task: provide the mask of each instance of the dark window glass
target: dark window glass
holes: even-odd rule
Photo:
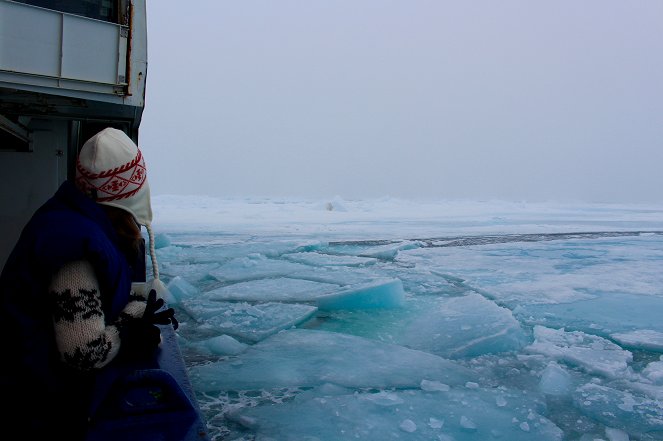
[[[21,139],[20,139],[5,131],[0,129],[0,151],[29,151],[29,144]]]
[[[32,5],[91,18],[116,23],[124,24],[124,18],[125,14],[120,14],[120,10],[121,4],[127,4],[127,1],[117,0],[15,0],[19,2]]]

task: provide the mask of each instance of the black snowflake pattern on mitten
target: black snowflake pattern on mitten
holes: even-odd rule
[[[72,322],[76,320],[84,319],[84,320],[101,316],[101,303],[96,289],[87,290],[80,287],[77,294],[72,294],[72,289],[66,289],[61,292],[52,292],[51,298],[53,301],[53,316],[56,321],[68,321]]]
[[[89,342],[85,346],[76,348],[72,353],[64,353],[62,356],[64,362],[81,370],[89,370],[95,367],[101,362],[107,360],[112,347],[112,343],[108,341],[105,335],[103,335]]]

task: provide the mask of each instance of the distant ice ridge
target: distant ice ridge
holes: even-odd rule
[[[170,233],[193,232],[231,234],[253,234],[281,236],[296,234],[325,238],[360,239],[374,239],[453,236],[461,234],[503,234],[591,232],[640,229],[663,230],[663,206],[652,204],[617,204],[507,201],[489,200],[484,201],[431,199],[425,200],[409,200],[387,197],[376,199],[348,200],[338,196],[325,200],[296,198],[223,198],[194,195],[159,195],[152,198],[155,231]]]
[[[663,310],[663,236],[655,232],[663,226],[663,211],[594,206],[583,211],[560,211],[558,205],[538,213],[529,206],[473,218],[484,206],[467,207],[467,216],[438,211],[438,218],[394,212],[384,217],[357,202],[345,201],[344,211],[326,210],[323,203],[305,208],[322,220],[294,218],[286,229],[290,202],[272,205],[267,201],[259,207],[282,210],[271,227],[269,217],[252,206],[241,214],[242,204],[207,208],[230,215],[230,223],[219,222],[215,231],[170,230],[156,253],[181,323],[178,333],[191,378],[215,440],[317,439],[322,440],[360,439],[469,440],[660,441],[663,437],[663,333],[659,311]],[[486,231],[485,236],[446,247],[439,237],[466,236],[468,232]],[[550,231],[575,233],[542,238],[498,235]],[[255,219],[256,231],[245,225],[235,232],[233,218]],[[626,234],[574,234],[623,230]]]

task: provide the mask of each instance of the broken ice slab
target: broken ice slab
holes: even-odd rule
[[[495,439],[514,441],[562,441],[563,433],[555,424],[541,415],[542,406],[522,391],[456,387],[438,391],[409,390],[354,393],[341,393],[325,386],[298,395],[293,401],[244,408],[230,414],[229,418],[256,433],[258,439],[314,439],[320,441],[353,440],[359,439],[376,440],[404,439],[425,441],[436,440],[485,441]]]
[[[642,329],[646,329],[663,333],[663,320],[661,320],[661,311],[663,311],[663,297],[655,296],[612,292],[614,293],[602,293],[594,298],[564,303],[539,305],[529,304],[520,305],[514,309],[514,314],[523,322],[532,325],[540,325],[552,328],[559,328],[563,327],[570,330],[576,330],[599,335],[606,337],[615,333],[625,333]],[[628,305],[628,311],[624,310],[624,305]]]
[[[501,307],[473,292],[471,295],[456,297],[439,297],[429,296],[407,297],[400,308],[327,310],[321,307],[315,322],[308,322],[305,326],[322,330],[348,333],[390,343],[398,344],[449,358],[472,356],[518,350],[531,340],[512,316],[509,310]]]
[[[331,332],[297,329],[281,331],[254,345],[235,358],[190,368],[190,374],[196,390],[201,392],[267,389],[286,387],[309,387],[329,383],[347,387],[361,388],[418,387],[422,380],[439,381],[449,385],[460,385],[477,378],[472,371],[442,357],[396,345],[383,343],[359,337]]]
[[[283,277],[293,273],[299,270],[304,270],[308,267],[302,264],[275,259],[271,259],[259,254],[254,254],[246,257],[236,258],[228,262],[209,272],[209,275],[220,281],[231,282],[243,281],[273,277]]]
[[[340,242],[330,243],[328,247],[324,248],[325,252],[342,255],[350,255],[366,257],[370,257],[382,260],[394,260],[400,251],[419,248],[423,245],[418,241],[396,241],[394,242],[388,241],[384,244],[367,241],[353,242],[350,241],[346,242]]]
[[[289,274],[289,277],[320,282],[337,284],[342,286],[363,283],[368,283],[376,277],[375,269],[371,269],[364,267],[344,267],[336,266],[320,267],[301,265],[305,267]]]
[[[656,352],[663,352],[663,332],[651,330],[652,329],[642,329],[629,332],[617,333],[611,334],[610,337],[624,347],[646,350]]]
[[[200,294],[200,290],[182,277],[176,276],[168,282],[167,286],[168,290],[172,296],[175,303],[179,303],[183,300],[195,297]]]
[[[642,372],[642,375],[646,377],[649,381],[655,385],[663,386],[663,356],[661,356],[658,361],[654,361],[649,363]]]
[[[173,245],[169,245],[155,250],[158,260],[169,261],[175,261],[180,258],[186,254],[186,250],[181,247]],[[151,265],[151,257],[149,253],[146,256]]]
[[[533,330],[534,334],[534,342],[523,349],[527,352],[542,354],[558,361],[562,361],[581,368],[591,374],[598,374],[613,379],[632,373],[629,364],[633,360],[632,353],[604,338],[578,331],[567,332],[563,329],[552,329],[536,325]]]
[[[350,285],[343,287],[337,284],[307,280],[289,277],[278,277],[265,279],[240,282],[214,289],[200,295],[207,300],[223,301],[267,302],[271,301],[286,302],[307,302],[315,304],[321,309],[329,310],[340,309],[361,309],[394,308],[401,307],[405,298],[405,294],[401,280],[390,278],[381,278],[370,282]]]
[[[660,400],[647,397],[629,391],[625,391],[594,383],[587,383],[577,389],[573,396],[573,403],[580,411],[609,427],[622,429],[638,439],[647,440],[663,440],[663,407]]]
[[[169,262],[164,259],[164,261],[159,260],[159,264],[162,268],[161,272],[162,276],[177,277],[182,277],[191,282],[196,283],[201,281],[208,277],[209,272],[216,269],[221,265],[217,262],[197,263],[177,263]]]
[[[398,279],[387,278],[375,280],[369,283],[348,286],[344,289],[328,294],[316,297],[316,303],[320,310],[343,310],[366,309],[382,309],[399,308],[403,306],[405,299],[405,294],[402,282]]]
[[[243,281],[204,292],[201,296],[208,300],[225,301],[268,302],[272,301],[285,302],[312,302],[321,296],[339,290],[340,285],[330,283],[313,281],[287,277],[276,277],[263,279]]]
[[[348,267],[372,265],[377,262],[377,259],[365,257],[325,254],[317,252],[300,252],[296,253],[284,254],[280,257],[290,261],[315,266],[341,266]]]
[[[567,369],[560,365],[555,361],[551,361],[541,373],[541,378],[539,382],[539,390],[545,394],[549,395],[560,396],[568,395],[570,393],[573,381],[571,376]]]
[[[280,303],[274,302],[255,304],[251,304],[244,302],[221,302],[199,299],[189,299],[181,301],[180,307],[198,323],[197,333],[207,338],[222,334],[226,334],[247,342],[257,342],[277,332],[297,325],[311,318],[318,309],[314,305]]]
[[[459,297],[441,298],[429,303],[428,307],[408,322],[407,327],[400,333],[397,342],[408,347],[425,351],[448,358],[457,358],[520,350],[528,341],[528,337],[510,311],[475,293]]]
[[[236,355],[247,349],[249,345],[241,342],[228,335],[223,334],[218,336],[195,342],[186,342],[179,340],[181,345],[194,349],[199,353],[217,355]]]

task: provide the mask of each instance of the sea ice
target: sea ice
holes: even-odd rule
[[[303,304],[288,304],[273,302],[254,304],[243,302],[227,302],[205,301],[198,299],[181,301],[180,307],[197,322],[195,334],[198,339],[208,338],[222,334],[227,334],[246,342],[257,342],[279,331],[292,327],[309,319],[317,310],[315,306]]]
[[[656,206],[561,205],[517,203],[506,206],[496,202],[394,205],[392,201],[335,201],[330,212],[322,202],[224,200],[219,206],[181,208],[190,198],[178,199],[169,216],[195,213],[192,221],[169,223],[172,235],[159,237],[157,251],[162,279],[167,282],[180,323],[178,331],[192,382],[213,439],[297,440],[390,439],[437,441],[491,440],[662,441],[663,368],[660,312],[663,308],[663,210]]]
[[[356,388],[419,388],[422,380],[437,381],[453,386],[463,384],[476,377],[471,371],[449,360],[424,352],[339,333],[300,329],[293,329],[280,332],[252,346],[232,360],[225,360],[191,368],[191,378],[198,391],[218,391],[279,388],[297,386],[309,387],[327,383]]]
[[[331,283],[319,282],[288,277],[276,276],[262,279],[242,281],[207,291],[202,295],[204,299],[221,301],[270,302],[268,301],[289,302],[315,302],[319,297],[339,290],[341,286]]]
[[[351,285],[340,291],[316,297],[316,303],[320,310],[336,310],[373,309],[398,308],[403,306],[405,299],[405,295],[402,282],[398,279],[379,279],[365,284]]]
[[[634,331],[610,334],[610,337],[622,345],[628,347],[636,349],[640,349],[658,352],[663,352],[663,332],[649,329],[639,329]],[[640,326],[646,326],[646,323]]]
[[[570,393],[572,384],[571,377],[567,370],[558,364],[558,363],[551,360],[541,374],[541,378],[539,383],[539,387],[542,392],[549,395],[566,395]]]
[[[603,375],[609,378],[617,378],[628,374],[629,364],[633,358],[630,352],[601,337],[583,333],[579,331],[567,332],[562,329],[555,330],[536,325],[533,330],[535,342],[523,349],[528,352],[542,354],[557,360],[578,366],[590,373]]]
[[[316,252],[301,252],[281,255],[283,258],[290,261],[311,265],[322,266],[344,266],[349,267],[370,265],[376,263],[377,259],[358,256],[342,256],[330,254],[324,254]]]
[[[556,304],[537,305],[531,304],[524,304],[514,309],[514,314],[525,323],[532,325],[540,325],[552,328],[562,328],[600,335],[607,338],[612,334],[623,337],[625,343],[631,343],[636,347],[643,347],[648,344],[663,349],[663,322],[660,318],[660,311],[663,311],[663,297],[657,296],[610,292],[612,293],[602,293],[594,298]],[[624,305],[629,305],[628,310],[624,311]],[[639,336],[638,332],[646,332]]]
[[[399,343],[412,348],[426,351],[448,358],[456,358],[519,350],[528,342],[528,338],[521,328],[520,324],[512,315],[510,310],[503,308],[475,293],[471,293],[465,296],[440,298],[411,320],[397,339]]]
[[[220,281],[231,282],[245,281],[270,277],[284,277],[299,270],[306,269],[306,265],[277,259],[272,259],[260,254],[253,254],[248,256],[236,258],[210,271],[209,274]]]
[[[641,436],[648,440],[656,440],[663,439],[663,407],[660,400],[653,399],[627,391],[612,388],[595,383],[587,383],[577,389],[573,395],[573,404],[584,413],[601,422],[608,427],[627,431],[630,435]]]
[[[399,390],[388,393],[389,399],[384,398],[385,392],[366,392],[329,395],[315,388],[297,396],[294,400],[277,405],[267,404],[249,408],[243,408],[229,414],[230,419],[258,433],[258,439],[309,439],[313,436],[320,441],[350,440],[361,439],[372,441],[376,440],[405,439],[416,441],[444,440],[483,441],[498,439],[513,441],[562,441],[562,431],[553,423],[540,415],[537,411],[542,409],[541,403],[517,391],[484,389],[460,390],[452,389],[446,392],[427,392],[419,390]],[[495,405],[495,395],[506,395],[510,404],[501,408]]]

